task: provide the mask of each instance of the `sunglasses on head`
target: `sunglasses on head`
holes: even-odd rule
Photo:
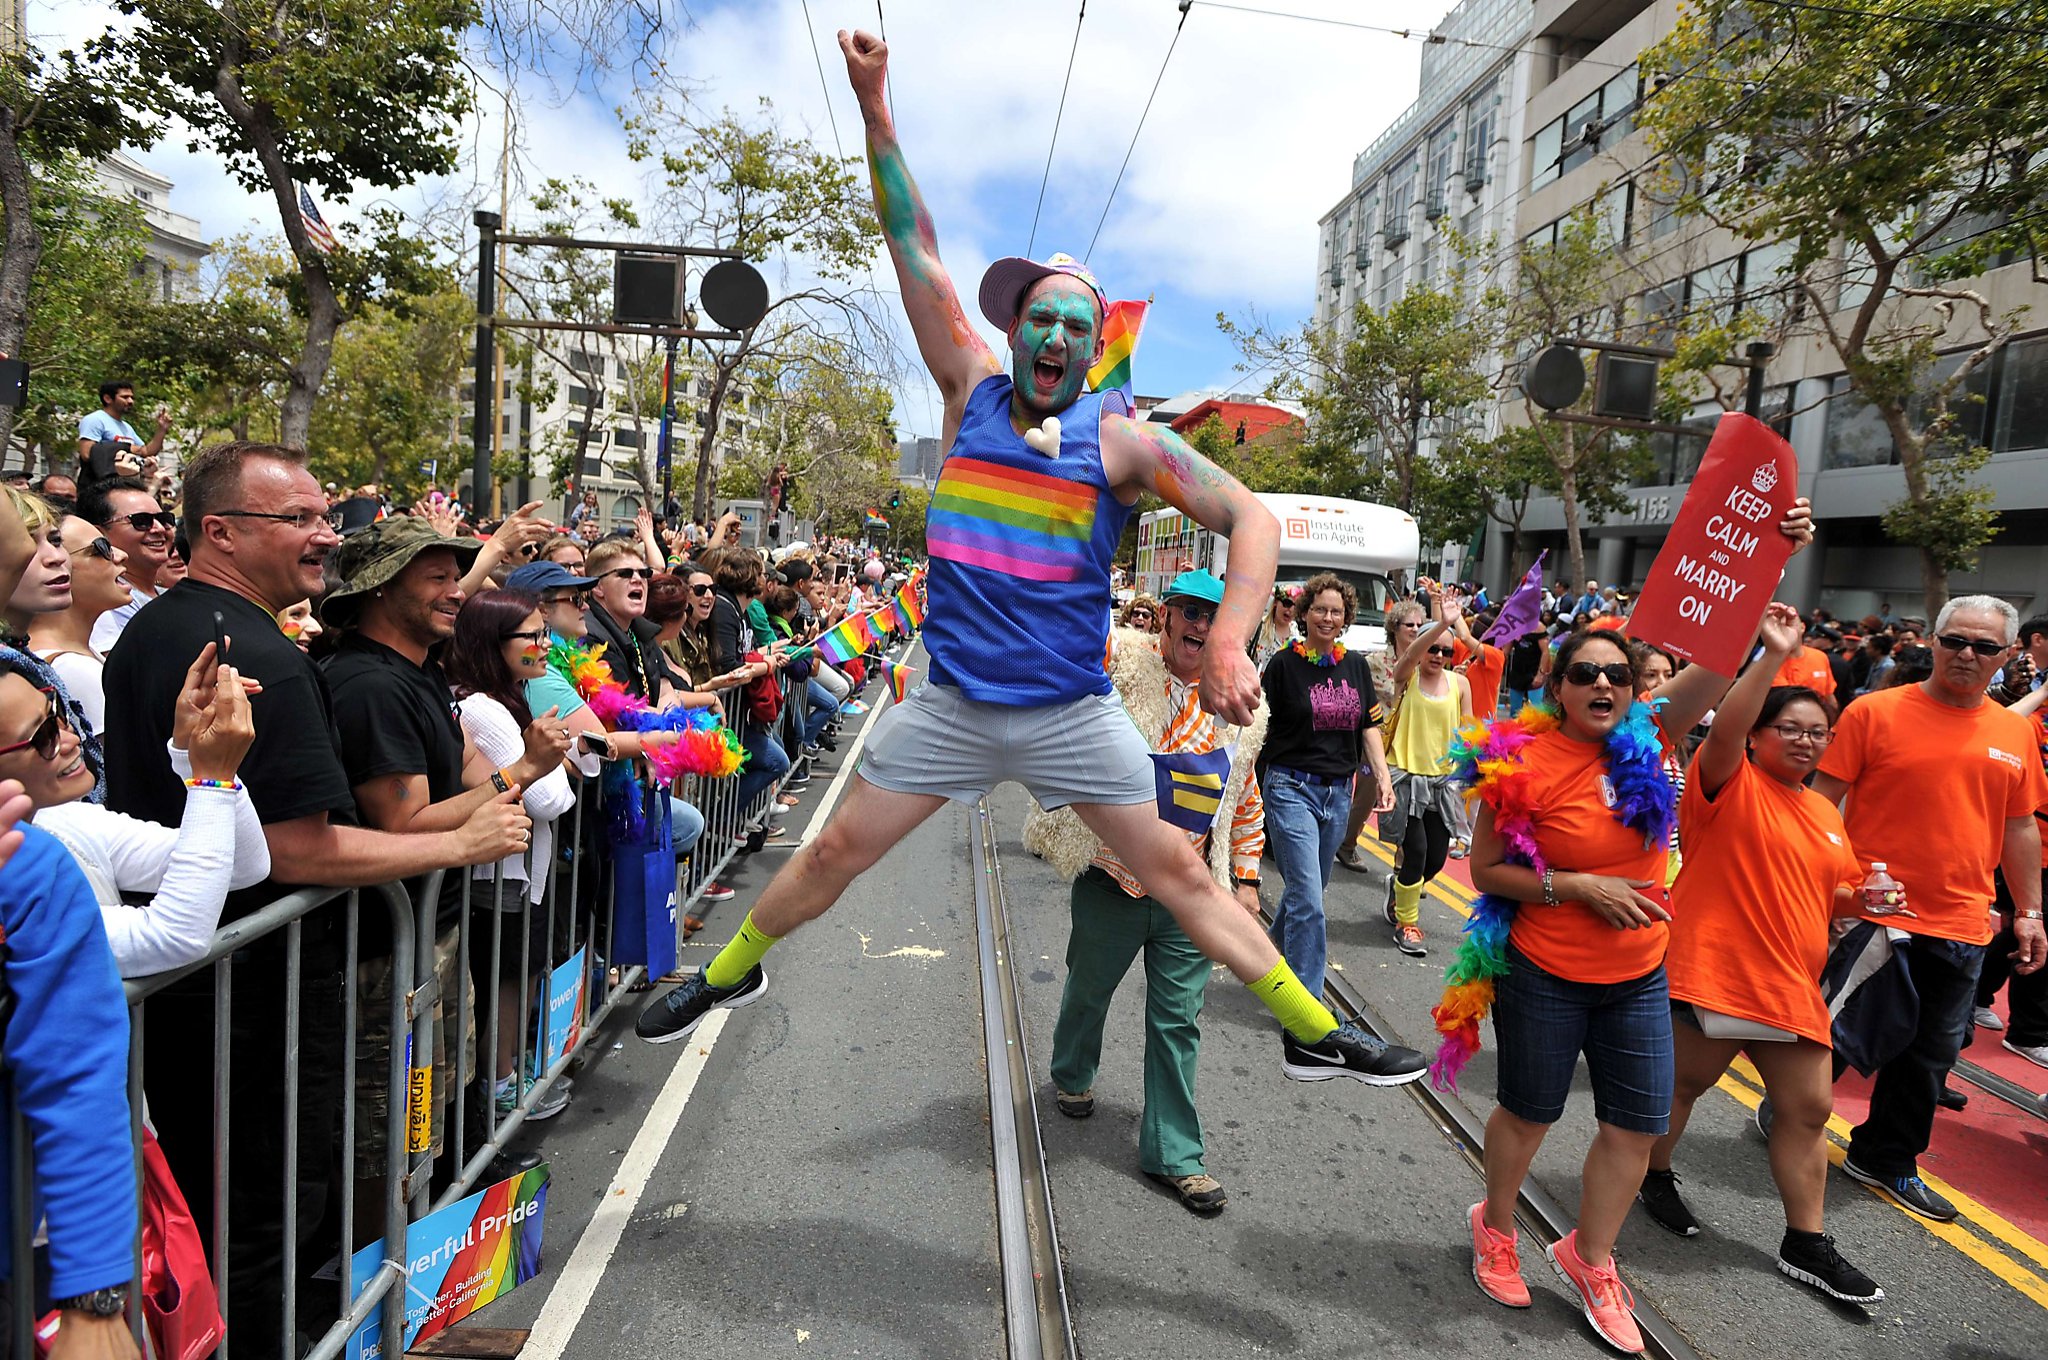
[[[1603,676],[1615,687],[1627,687],[1633,684],[1635,677],[1634,669],[1628,663],[1613,663],[1603,666],[1591,662],[1575,661],[1564,668],[1562,675],[1566,682],[1578,686],[1592,686]]]
[[[89,554],[110,562],[114,560],[115,549],[107,538],[100,536],[80,548],[69,550],[69,556],[76,557]]]
[[[654,574],[652,569],[641,567],[639,568],[616,568],[600,574],[605,577],[620,576],[630,579],[650,580]]]
[[[177,523],[176,517],[168,512],[138,512],[110,517],[101,527],[107,527],[117,523],[126,523],[135,533],[148,533],[154,527],[160,527],[166,530],[174,530]]]
[[[32,748],[37,757],[47,762],[55,757],[61,732],[65,726],[63,714],[54,689],[45,686],[38,691],[45,696],[47,704],[46,715],[28,740],[0,747],[0,756]]]
[[[1937,636],[1936,640],[1943,649],[1953,652],[1959,652],[1968,649],[1980,657],[1993,657],[2006,650],[2007,644],[1980,639],[1972,639],[1959,635],[1943,633]]]

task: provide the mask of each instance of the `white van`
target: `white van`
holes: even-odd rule
[[[1281,539],[1276,585],[1296,587],[1320,572],[1331,571],[1350,582],[1359,593],[1359,614],[1343,639],[1349,649],[1371,651],[1385,647],[1384,614],[1393,597],[1397,572],[1403,585],[1411,587],[1419,553],[1419,528],[1411,515],[1392,506],[1323,496],[1258,493],[1258,498],[1280,523]],[[1197,525],[1178,510],[1169,508],[1140,516],[1134,588],[1159,598],[1172,578],[1184,570],[1203,569],[1222,577],[1227,563],[1228,540]]]

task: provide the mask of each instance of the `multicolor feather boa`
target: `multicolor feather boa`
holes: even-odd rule
[[[1312,648],[1303,640],[1297,640],[1290,644],[1292,652],[1307,660],[1313,665],[1323,668],[1333,667],[1344,659],[1347,650],[1342,642],[1333,642],[1331,650],[1323,651]]]
[[[626,692],[602,657],[604,643],[585,648],[556,640],[549,651],[548,664],[572,685],[607,729],[653,734],[675,734],[674,742],[649,743],[643,754],[658,783],[666,786],[682,775],[726,777],[739,771],[747,755],[734,733],[724,725],[718,706],[653,710],[644,698]]]
[[[1558,713],[1545,706],[1530,703],[1517,718],[1466,725],[1452,745],[1453,780],[1464,787],[1467,800],[1482,802],[1492,811],[1495,829],[1504,842],[1506,862],[1544,873],[1547,867],[1534,836],[1531,774],[1524,765],[1521,751],[1536,737],[1559,727]],[[1459,1073],[1480,1045],[1479,1029],[1493,1002],[1496,982],[1508,972],[1507,945],[1517,902],[1489,893],[1478,898],[1464,927],[1464,937],[1445,975],[1445,991],[1432,1013],[1441,1037],[1430,1075],[1439,1090],[1454,1090]],[[1644,835],[1646,844],[1666,844],[1676,816],[1676,798],[1663,767],[1664,750],[1651,703],[1634,702],[1604,742],[1608,775],[1615,789],[1614,818]]]

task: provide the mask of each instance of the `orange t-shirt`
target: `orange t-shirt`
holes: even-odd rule
[[[1672,921],[1666,967],[1672,997],[1722,1013],[1783,1028],[1824,1045],[1830,1044],[1831,1021],[1817,982],[1827,957],[1835,888],[1859,885],[1864,874],[1837,809],[1809,788],[1785,785],[1745,761],[1717,795],[1709,800],[1695,771],[1679,804],[1685,863],[1672,889]]]
[[[2007,819],[2030,816],[2048,804],[2048,789],[2034,723],[1989,701],[1964,710],[1931,699],[1917,683],[1864,695],[1844,712],[1820,764],[1821,772],[1849,782],[1844,821],[1863,862],[1882,860],[1905,889],[1914,917],[1879,917],[1885,925],[1967,943],[1986,944],[1992,939],[1989,914]]]
[[[1473,716],[1481,722],[1489,721],[1495,716],[1505,665],[1503,650],[1480,641],[1476,653],[1460,639],[1454,645],[1453,667],[1464,666],[1464,673],[1471,687]]]
[[[1523,764],[1533,777],[1534,837],[1545,864],[1558,872],[1594,873],[1651,882],[1654,895],[1666,880],[1666,843],[1646,847],[1643,835],[1615,819],[1603,744],[1575,741],[1554,730],[1537,735],[1521,752]],[[1632,980],[1653,972],[1665,956],[1668,928],[1662,921],[1635,930],[1616,929],[1584,902],[1566,900],[1555,906],[1525,903],[1516,912],[1510,933],[1513,946],[1546,971],[1573,982],[1610,983]]]
[[[1777,686],[1803,686],[1814,690],[1826,700],[1834,696],[1835,683],[1827,655],[1815,648],[1802,645],[1801,649],[1785,659],[1776,673],[1773,683]]]

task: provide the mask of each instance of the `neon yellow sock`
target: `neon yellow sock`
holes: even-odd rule
[[[1338,1027],[1334,1017],[1320,1001],[1309,993],[1283,958],[1263,977],[1246,985],[1267,1006],[1289,1032],[1304,1043],[1314,1043],[1326,1037]]]
[[[1404,925],[1417,925],[1419,921],[1419,905],[1425,885],[1421,882],[1410,884],[1402,883],[1397,880],[1394,887],[1395,916],[1398,923]]]
[[[770,936],[756,927],[750,911],[737,933],[704,970],[705,982],[714,987],[731,987],[741,982],[780,937]]]

